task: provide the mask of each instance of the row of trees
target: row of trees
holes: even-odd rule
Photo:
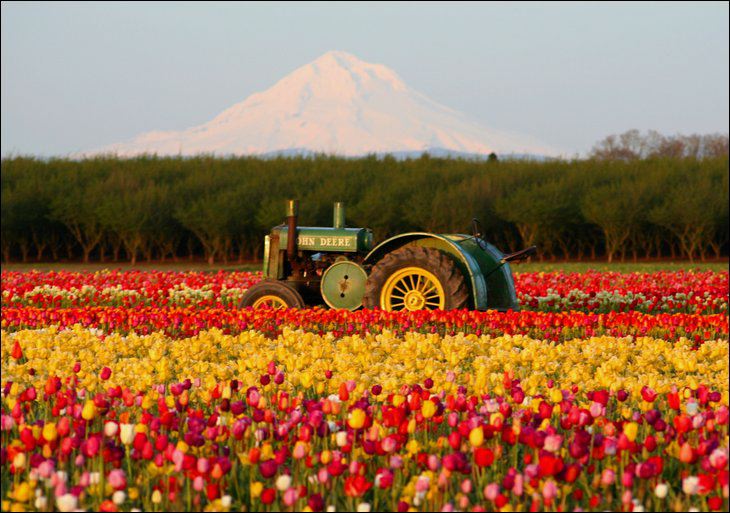
[[[263,236],[283,219],[285,198],[299,198],[301,225],[331,226],[333,201],[345,201],[348,225],[373,228],[377,240],[405,231],[468,232],[472,217],[480,218],[487,238],[506,252],[536,243],[542,258],[690,258],[720,257],[728,252],[728,157],[654,158],[634,160],[518,161],[479,161],[425,157],[413,160],[371,157],[358,159],[328,157],[259,159],[255,158],[97,158],[78,161],[19,157],[2,160],[2,252],[4,260],[104,260],[171,259],[205,257],[210,263],[261,259]]]
[[[671,136],[664,135],[652,130],[642,134],[639,130],[633,129],[620,134],[608,136],[594,146],[589,156],[598,159],[621,160],[632,160],[652,158],[689,158],[693,159],[718,158],[728,155],[728,136],[724,134],[693,134],[687,135],[679,134]]]

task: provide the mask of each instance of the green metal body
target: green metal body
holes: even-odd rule
[[[370,230],[363,228],[302,227],[297,227],[297,251],[337,253],[366,253],[373,247],[373,236]],[[271,235],[267,236],[268,243],[265,239],[264,272],[265,276],[272,279],[283,279],[284,270],[283,259],[279,253],[286,249],[286,243],[288,239],[288,227],[281,225],[272,229]]]
[[[373,264],[385,255],[408,243],[414,243],[421,246],[439,249],[454,256],[458,266],[470,282],[473,307],[478,310],[494,309],[499,310],[520,309],[509,264],[500,264],[504,254],[491,244],[471,236],[459,234],[448,234],[444,235],[421,232],[413,232],[398,235],[384,241],[377,246],[365,257],[364,264]]]
[[[344,206],[337,202],[334,208],[333,227],[302,227],[296,225],[297,203],[291,200],[287,205],[287,224],[274,227],[264,242],[264,277],[274,280],[286,280],[301,293],[315,301],[320,298],[333,308],[355,309],[361,305],[369,269],[386,255],[407,244],[413,244],[437,249],[451,255],[468,282],[470,289],[472,307],[478,310],[494,309],[498,310],[519,309],[510,265],[502,262],[505,255],[494,246],[481,239],[463,234],[435,234],[423,232],[414,232],[397,235],[373,247],[372,231],[365,228],[345,228]],[[289,240],[289,226],[296,226],[296,241]],[[294,247],[293,251],[287,252],[287,246]]]

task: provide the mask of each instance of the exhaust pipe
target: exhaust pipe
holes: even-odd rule
[[[287,207],[286,216],[288,229],[287,252],[287,257],[290,262],[294,261],[296,257],[296,250],[297,246],[296,241],[297,233],[296,235],[298,212],[298,200],[287,200]]]
[[[333,221],[333,227],[337,229],[345,227],[345,208],[343,202],[334,202]]]

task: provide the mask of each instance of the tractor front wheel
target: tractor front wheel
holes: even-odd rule
[[[240,307],[251,307],[256,308],[267,307],[276,309],[291,308],[300,308],[304,307],[304,302],[301,296],[294,288],[283,282],[271,280],[264,280],[250,287],[244,294],[240,303]]]
[[[388,254],[375,264],[366,283],[363,305],[367,308],[379,307],[384,310],[402,310],[441,309],[445,310],[464,308],[468,306],[469,298],[469,289],[463,274],[451,257],[437,249],[413,245],[408,245]]]

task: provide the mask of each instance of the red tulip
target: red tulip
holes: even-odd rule
[[[362,497],[373,485],[363,476],[358,474],[354,476],[350,476],[345,479],[344,488],[345,494],[350,497]]]
[[[477,447],[474,452],[474,460],[477,465],[481,467],[485,467],[489,466],[493,463],[494,459],[494,455],[493,451],[487,448],[481,447]]]
[[[653,402],[656,398],[658,394],[653,390],[647,386],[643,386],[641,390],[641,394],[643,399],[648,402]]]
[[[12,358],[16,360],[20,360],[23,356],[22,348],[21,347],[18,341],[16,340],[13,345],[13,350],[12,348],[11,354]]]

